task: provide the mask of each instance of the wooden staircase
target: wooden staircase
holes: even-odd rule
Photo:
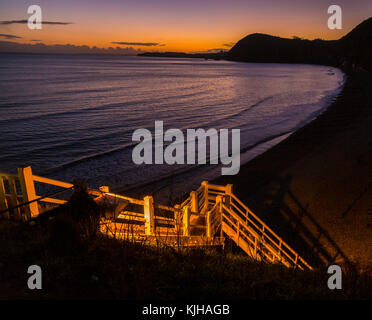
[[[254,259],[283,264],[288,267],[303,269],[312,269],[310,265],[301,257],[280,237],[234,195],[232,191],[232,185],[222,186],[210,184],[204,181],[199,189],[190,193],[189,197],[182,203],[173,207],[169,207],[155,204],[152,197],[145,197],[143,215],[137,213],[135,218],[143,224],[132,232],[133,236],[129,239],[139,238],[143,241],[153,242],[171,244],[187,245],[222,245],[225,237],[231,238],[244,252]],[[133,213],[122,212],[116,222],[122,228],[135,224],[129,220],[133,218]],[[111,233],[119,238],[128,237],[129,232],[113,232],[111,227]],[[163,209],[163,214],[154,214],[159,209]],[[171,213],[168,217],[164,216],[164,212]],[[104,232],[110,234],[108,229]],[[111,196],[107,192],[105,196]],[[126,220],[120,220],[126,216]]]
[[[231,238],[244,252],[254,259],[283,264],[288,267],[303,269],[312,269],[310,265],[244,204],[232,193],[232,185],[221,186],[210,184],[205,180],[196,191],[192,191],[185,201],[172,207],[155,203],[153,197],[147,196],[142,199],[137,199],[109,192],[109,188],[105,185],[98,190],[87,190],[97,203],[107,209],[105,216],[101,221],[100,229],[102,233],[112,237],[153,245],[158,244],[177,246],[223,246],[225,237]],[[26,221],[37,216],[42,210],[41,204],[47,202],[55,205],[66,204],[66,200],[36,195],[35,182],[65,188],[51,195],[56,195],[74,188],[72,184],[33,175],[31,167],[18,169],[18,175],[0,173],[0,218]]]
[[[302,269],[312,269],[310,265],[257,216],[242,202],[232,193],[232,185],[223,186],[219,186],[203,182],[200,188],[181,204],[181,208],[188,205],[196,210],[195,219],[190,219],[191,231],[198,225],[201,230],[205,230],[207,237],[226,236],[230,238],[245,252],[251,257],[258,260],[263,260],[275,263],[280,263],[288,267],[292,267]]]

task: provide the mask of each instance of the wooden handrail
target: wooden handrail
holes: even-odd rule
[[[33,180],[39,182],[52,185],[61,187],[66,188],[74,187],[73,186],[73,184],[60,181],[48,178],[42,177],[35,175],[33,175]]]
[[[281,237],[280,237],[269,227],[257,216],[247,207],[233,194],[232,193],[232,198],[240,204],[247,212],[246,217],[249,218],[249,215],[252,215],[256,220],[260,222],[265,229],[270,231],[279,241],[283,241]]]
[[[37,201],[47,202],[49,203],[60,204],[64,204],[68,202],[65,200],[58,199],[47,197],[45,198],[41,198]]]
[[[212,184],[208,183],[208,187],[209,191],[210,189],[219,191],[224,192],[226,191],[226,187],[225,186],[217,185]]]
[[[181,208],[189,204],[191,200],[190,196],[189,198],[188,196],[185,201],[180,204],[180,208]]]
[[[129,197],[123,196],[121,195],[108,192],[106,194],[106,192],[102,194],[106,195],[111,196],[111,197],[120,199],[129,201],[130,203],[144,206],[144,200],[141,200]]]
[[[244,221],[239,221],[239,217],[233,217],[237,219],[237,223],[235,223],[224,214],[223,213],[223,218],[227,219],[236,229],[236,233],[239,235],[241,233],[245,234],[247,239],[253,244],[256,245],[256,241],[251,240],[248,235],[252,235],[255,239],[259,239],[259,235],[257,234],[251,233],[253,232],[248,229],[248,227],[244,225]],[[280,260],[281,257],[279,253],[274,250],[273,250],[271,246],[264,242],[262,242],[262,245],[271,252],[273,256]],[[225,208],[231,215],[231,212],[225,207]],[[266,252],[263,252],[264,255],[267,256]],[[246,230],[245,232],[242,230]]]
[[[282,240],[280,241],[280,245],[278,245],[273,241],[271,239],[269,235],[262,232],[262,237],[266,236],[277,248],[279,252],[274,251],[271,244],[270,246],[266,241],[263,241],[263,245],[274,255],[280,260],[281,256],[280,254],[284,254],[285,257],[291,261],[294,265],[299,267],[303,269],[301,265],[298,264],[298,258],[303,264],[303,265],[310,269],[313,269],[300,257],[299,257],[297,253],[291,248]],[[223,208],[232,215],[234,219],[235,219],[239,222],[239,227],[242,227],[256,238],[258,238],[261,236],[259,234],[252,234],[252,232],[245,223],[243,219],[242,219],[235,213],[230,209],[223,205]],[[294,256],[294,258],[289,255],[285,250],[282,249],[284,245]],[[235,223],[224,214],[224,218],[226,218],[233,225],[238,228],[236,223]],[[282,238],[277,237],[280,239]]]

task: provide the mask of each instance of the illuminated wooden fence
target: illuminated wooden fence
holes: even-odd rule
[[[301,269],[311,269],[310,265],[243,203],[236,196],[232,191],[233,185],[222,186],[211,184],[205,180],[196,191],[192,191],[189,195],[181,204],[173,206],[167,206],[155,203],[153,196],[146,196],[142,199],[137,199],[117,194],[111,193],[108,186],[103,186],[96,190],[87,189],[96,202],[107,203],[119,209],[111,218],[103,218],[101,222],[101,232],[113,237],[134,240],[142,239],[152,241],[167,239],[167,244],[180,244],[180,238],[183,245],[223,245],[224,236],[231,238],[241,249],[254,259],[267,261]],[[26,221],[39,215],[42,202],[58,205],[66,203],[66,200],[37,195],[35,189],[35,182],[60,187],[63,192],[74,188],[73,184],[34,175],[30,167],[18,168],[18,175],[0,173],[0,212],[3,212],[1,218]],[[202,234],[197,236],[193,234],[196,229],[202,230]]]
[[[12,174],[0,173],[0,212],[3,212],[1,217],[10,219],[26,221],[39,215],[40,211],[40,202],[48,203],[58,205],[66,203],[66,200],[37,195],[35,189],[35,182],[59,187],[63,188],[61,192],[73,189],[73,184],[34,175],[30,166],[25,168],[18,168],[18,174]],[[55,194],[62,193],[60,192],[55,192]]]

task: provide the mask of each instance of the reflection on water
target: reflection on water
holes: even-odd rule
[[[338,69],[322,66],[238,63],[223,61],[130,57],[47,55],[2,55],[0,61],[0,171],[12,172],[19,166],[32,165],[34,172],[69,181],[75,178],[87,178],[90,186],[109,185],[116,190],[155,180],[163,181],[156,186],[173,184],[176,190],[180,182],[183,189],[221,172],[214,166],[206,166],[190,172],[190,166],[169,166],[165,165],[135,166],[131,161],[132,134],[135,129],[142,128],[153,130],[155,120],[163,120],[165,128],[217,128],[239,128],[241,132],[241,149],[248,151],[241,159],[246,160],[263,151],[312,119],[328,105],[342,83],[343,75]],[[171,176],[169,180],[161,180],[166,176]],[[190,178],[185,185],[187,174]],[[151,189],[157,189],[153,183]],[[258,146],[253,150],[249,147]]]

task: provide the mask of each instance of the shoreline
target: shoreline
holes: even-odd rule
[[[236,176],[220,176],[210,182],[220,184],[233,184],[234,192],[259,216],[273,229],[316,266],[327,265],[335,263],[364,269],[372,264],[372,199],[372,159],[372,112],[371,107],[372,95],[369,91],[372,84],[372,74],[363,70],[348,72],[343,70],[346,75],[343,89],[332,104],[315,119],[289,136],[278,144],[243,165]]]

